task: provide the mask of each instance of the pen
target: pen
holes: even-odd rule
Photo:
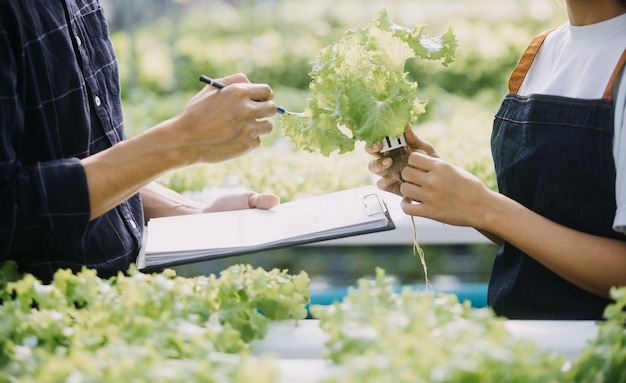
[[[225,87],[226,85],[219,82],[205,75],[200,75],[199,80],[199,81],[207,84],[217,89],[221,89]],[[285,110],[285,109],[281,107],[277,107],[277,113],[282,114],[291,114]]]

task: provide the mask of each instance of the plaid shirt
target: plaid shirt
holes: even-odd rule
[[[57,268],[79,269],[84,266],[96,268],[101,276],[109,276],[125,270],[134,261],[141,243],[143,220],[141,201],[138,194],[90,223],[90,206],[86,177],[80,159],[105,149],[124,139],[117,65],[103,12],[97,0],[0,0],[0,260],[11,259],[17,261],[22,271],[32,273],[47,281]]]

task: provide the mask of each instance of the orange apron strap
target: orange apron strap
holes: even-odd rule
[[[554,28],[544,31],[536,36],[523,54],[515,68],[509,80],[508,85],[509,93],[517,93],[519,90],[524,79],[532,64],[539,49],[543,43],[546,37]]]
[[[626,49],[625,49],[608,83],[603,96],[603,99],[608,100],[612,100],[612,92],[614,84],[619,74],[626,64]]]

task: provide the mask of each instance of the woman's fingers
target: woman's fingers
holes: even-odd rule
[[[380,143],[376,143],[370,146],[368,144],[365,148],[366,153],[367,153],[377,158],[382,156],[383,155],[379,152],[382,150],[382,144]]]
[[[424,151],[428,156],[438,158],[440,157],[431,143],[421,138],[414,133],[410,126],[406,127],[404,136],[408,146],[414,149],[420,149]]]
[[[368,170],[372,173],[379,175],[385,170],[389,168],[393,163],[393,159],[386,157],[383,157],[376,159],[369,162],[368,166]]]

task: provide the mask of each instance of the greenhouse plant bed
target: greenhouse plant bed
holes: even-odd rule
[[[277,358],[277,364],[281,372],[281,381],[287,382],[294,381],[310,383],[319,382],[340,368],[324,358],[325,343],[329,337],[321,330],[318,319],[307,319],[299,321],[284,321],[271,323],[265,339],[253,341],[252,346],[252,352],[256,355],[272,355]],[[513,337],[533,341],[542,350],[560,355],[570,360],[576,359],[587,345],[588,341],[596,337],[598,332],[597,322],[593,321],[524,320],[503,320],[503,324]]]

